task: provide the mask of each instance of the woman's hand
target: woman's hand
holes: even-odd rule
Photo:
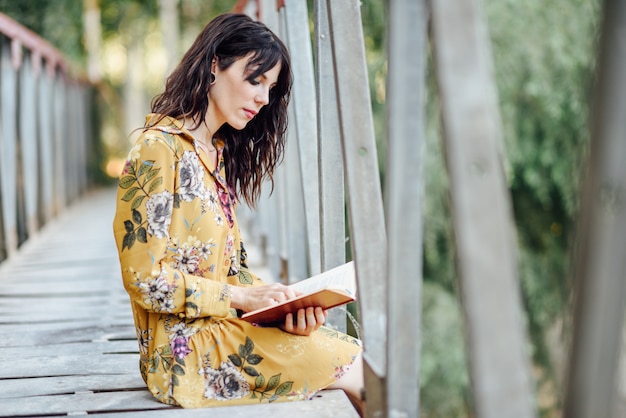
[[[290,313],[286,315],[285,322],[280,328],[285,331],[296,335],[307,336],[316,330],[324,324],[328,313],[320,307],[309,307],[305,309],[299,309],[294,318],[294,314]]]
[[[248,287],[230,286],[232,294],[231,301],[231,307],[247,312],[273,305],[295,297],[297,296],[296,292],[290,287],[277,283],[267,285],[254,287]]]

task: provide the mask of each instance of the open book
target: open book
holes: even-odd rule
[[[356,296],[356,284],[354,262],[349,262],[312,277],[290,285],[300,296],[280,303],[243,314],[241,318],[252,323],[263,324],[282,322],[288,313],[295,313],[302,308],[321,306],[324,310],[354,301]]]

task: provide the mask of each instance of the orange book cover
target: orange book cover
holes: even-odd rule
[[[288,313],[295,313],[302,308],[321,306],[325,310],[348,303],[356,300],[356,283],[353,262],[349,262],[307,279],[290,285],[300,295],[296,297],[275,305],[246,313],[240,318],[253,323],[264,324],[282,322]]]

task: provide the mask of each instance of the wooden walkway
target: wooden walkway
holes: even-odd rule
[[[21,247],[15,256],[0,265],[0,416],[58,416],[96,414],[100,417],[116,416],[131,417],[190,417],[194,416],[229,417],[271,417],[289,415],[300,417],[358,417],[342,391],[325,391],[314,401],[239,407],[214,408],[210,410],[186,410],[170,407],[154,400],[145,387],[138,370],[138,351],[130,306],[122,284],[112,230],[115,190],[107,189],[89,193]]]

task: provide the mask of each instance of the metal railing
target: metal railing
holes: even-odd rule
[[[12,255],[19,246],[81,194],[87,187],[87,159],[89,143],[90,113],[90,85],[70,75],[68,66],[60,53],[43,39],[5,15],[0,13],[0,233],[0,261]]]

